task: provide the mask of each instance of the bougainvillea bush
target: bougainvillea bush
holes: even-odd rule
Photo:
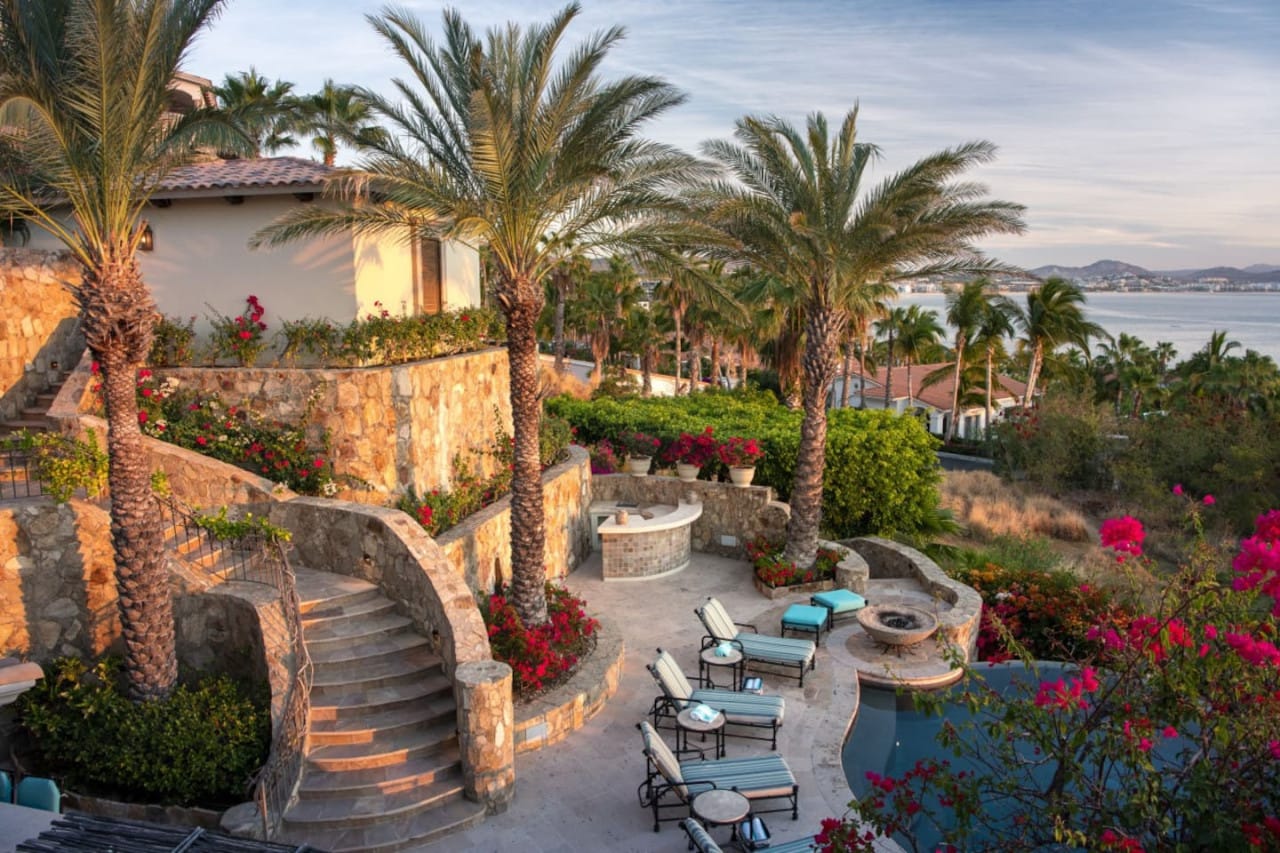
[[[850,817],[826,824],[821,849],[829,851],[872,850],[868,834],[888,833],[915,850],[921,825],[939,828],[945,849],[1020,850],[1036,849],[1137,850],[1280,850],[1280,651],[1277,647],[1277,595],[1280,591],[1280,511],[1260,515],[1229,569],[1197,538],[1175,575],[1157,592],[1148,591],[1142,611],[1097,616],[1064,676],[1031,679],[1024,691],[1002,694],[983,689],[980,666],[970,672],[957,701],[973,712],[969,720],[941,726],[938,754],[896,777],[867,773],[870,793],[851,805]],[[1141,521],[1130,518],[1105,527],[1107,541],[1125,568],[1145,561]],[[1013,644],[1027,667],[1037,668],[1026,649]],[[935,695],[919,694],[925,706],[941,702]],[[1218,579],[1223,571],[1235,574],[1226,584]]]
[[[550,582],[546,584],[548,622],[530,629],[522,623],[503,588],[479,602],[487,630],[493,657],[510,665],[513,671],[513,690],[518,698],[528,698],[560,684],[567,679],[580,659],[593,647],[599,623],[585,613],[585,602]]]
[[[813,567],[799,569],[794,562],[783,558],[785,542],[781,540],[770,540],[764,537],[757,537],[746,544],[747,557],[752,563],[756,576],[764,583],[772,588],[811,583],[833,579],[836,566],[843,556],[833,549],[819,547]]]

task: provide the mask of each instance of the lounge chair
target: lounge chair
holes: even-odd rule
[[[46,778],[29,776],[24,778],[16,785],[16,804],[36,809],[59,813],[61,796],[60,790],[54,781]]]
[[[7,771],[0,770],[0,803],[8,804],[12,804],[13,800],[13,787],[11,778]]]
[[[809,640],[768,636],[759,634],[755,626],[747,623],[736,623],[729,617],[722,604],[712,596],[703,606],[694,609],[707,632],[703,639],[702,648],[706,649],[727,641],[739,649],[747,660],[784,667],[796,667],[799,671],[799,683],[802,688],[805,671],[814,669],[816,650],[816,644]],[[751,634],[740,629],[750,629]]]
[[[662,690],[663,696],[655,698],[651,711],[654,727],[659,728],[662,720],[672,719],[682,710],[695,704],[704,704],[725,714],[727,725],[770,729],[770,736],[759,736],[732,731],[735,736],[771,742],[771,749],[777,749],[777,732],[783,721],[785,702],[782,697],[761,695],[718,689],[694,688],[672,656],[659,648],[656,659],[646,666]]]
[[[703,825],[695,817],[685,818],[681,825],[688,837],[690,849],[703,853],[723,853],[723,849],[714,840]],[[810,836],[789,842],[777,843],[770,841],[766,847],[757,847],[748,842],[742,845],[747,850],[766,850],[770,853],[808,853],[817,849],[815,837]]]
[[[699,793],[719,788],[737,791],[751,801],[753,814],[791,810],[793,820],[798,819],[798,786],[792,773],[784,760],[778,755],[737,758],[705,759],[701,749],[682,750],[678,755],[689,755],[691,760],[682,760],[663,741],[656,730],[646,720],[637,724],[644,738],[647,773],[637,792],[641,806],[652,808],[654,817],[654,832],[659,831],[662,820],[678,820],[691,815],[691,803]],[[762,802],[778,799],[787,801],[781,807],[765,809],[759,807]],[[665,818],[661,816],[662,810],[680,809],[684,814]]]

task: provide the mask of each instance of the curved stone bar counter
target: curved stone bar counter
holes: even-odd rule
[[[603,577],[605,581],[652,579],[681,571],[689,565],[691,549],[691,527],[702,514],[702,503],[682,503],[674,507],[661,505],[629,508],[620,507],[597,526],[601,545]]]

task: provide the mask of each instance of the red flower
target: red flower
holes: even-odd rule
[[[146,411],[138,411],[138,418],[139,424],[143,424],[147,423],[148,415]]]
[[[1126,553],[1135,556],[1142,556],[1142,544],[1145,538],[1145,532],[1140,521],[1130,516],[1126,516],[1116,519],[1108,519],[1103,522],[1100,528],[1100,539],[1103,546],[1110,548],[1117,552],[1117,559],[1122,562]]]

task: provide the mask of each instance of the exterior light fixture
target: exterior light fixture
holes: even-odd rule
[[[139,240],[138,247],[140,251],[149,252],[154,251],[154,234],[150,224],[144,222],[141,235]]]

